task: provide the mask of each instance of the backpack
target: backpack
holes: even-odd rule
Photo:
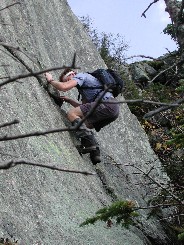
[[[110,69],[98,69],[90,73],[89,74],[93,76],[99,80],[103,85],[102,89],[109,87],[109,89],[108,91],[112,93],[114,97],[116,97],[121,93],[122,95],[122,91],[124,86],[124,82],[121,78],[114,70]]]

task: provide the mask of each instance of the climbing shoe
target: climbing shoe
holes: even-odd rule
[[[84,154],[89,153],[96,150],[96,146],[85,147],[81,145],[77,145],[76,147],[79,152],[79,153]]]
[[[96,166],[96,164],[101,162],[100,154],[100,150],[99,147],[96,147],[96,150],[90,152],[90,158],[94,166],[95,164]]]
[[[85,126],[85,124],[82,124],[79,128],[75,133],[78,139],[80,140],[81,144],[80,146],[77,146],[77,148],[80,154],[83,154],[90,153],[90,158],[93,164],[95,165],[100,162],[101,162],[100,155],[100,151],[99,149],[97,140],[95,138],[94,133]],[[77,118],[72,122],[72,126],[76,126],[81,120],[82,119]]]

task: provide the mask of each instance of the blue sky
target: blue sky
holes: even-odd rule
[[[176,49],[176,45],[174,41],[167,35],[162,32],[166,25],[170,23],[170,19],[168,14],[165,10],[165,5],[164,0],[160,0],[156,3],[152,5],[146,13],[146,18],[140,16],[154,0],[67,0],[72,10],[76,16],[85,16],[89,15],[92,20],[94,28],[100,32],[119,34],[124,37],[126,41],[130,47],[125,56],[141,55],[150,56],[156,58],[166,53],[167,50],[172,51]]]

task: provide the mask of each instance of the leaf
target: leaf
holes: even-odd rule
[[[155,151],[156,150],[160,150],[162,146],[162,144],[160,143],[156,143]]]

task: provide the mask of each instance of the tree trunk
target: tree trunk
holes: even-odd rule
[[[168,12],[173,23],[176,37],[179,45],[181,49],[182,54],[184,50],[184,20],[183,16],[184,0],[180,1],[174,0],[165,0],[166,7],[166,11]]]

